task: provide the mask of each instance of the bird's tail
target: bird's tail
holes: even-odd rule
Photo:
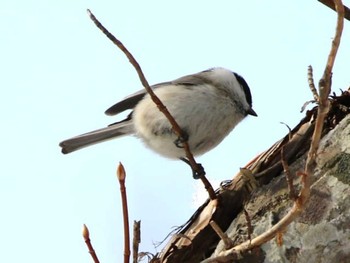
[[[62,148],[62,153],[66,154],[97,143],[121,136],[134,133],[133,125],[131,121],[126,121],[128,122],[123,122],[100,129],[89,132],[63,141],[58,145]]]

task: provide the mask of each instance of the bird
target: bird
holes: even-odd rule
[[[230,70],[220,67],[215,67],[193,74],[184,76],[174,80],[153,85],[152,89],[168,110],[180,127],[185,136],[192,154],[196,156],[202,155],[215,147],[233,130],[236,125],[248,115],[258,116],[252,107],[252,96],[249,86],[242,76]],[[112,116],[128,110],[132,110],[125,119],[111,124],[106,127],[82,134],[60,142],[59,145],[62,149],[62,153],[67,154],[88,146],[125,135],[135,135],[143,141],[145,145],[157,153],[168,158],[186,160],[185,152],[169,121],[152,100],[150,96],[144,89],[126,97],[106,110],[105,114]]]

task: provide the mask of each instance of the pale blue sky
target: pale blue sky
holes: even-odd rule
[[[104,110],[125,96],[142,88],[135,71],[121,52],[95,27],[86,14],[89,7],[105,26],[128,47],[141,65],[150,83],[157,83],[200,71],[215,66],[227,67],[243,76],[251,87],[254,108],[260,117],[249,117],[239,125],[219,147],[199,159],[206,169],[209,179],[219,181],[231,178],[238,169],[285,134],[287,130],[280,122],[284,122],[292,127],[304,116],[298,112],[305,101],[312,99],[306,80],[306,71],[309,64],[314,66],[316,83],[321,76],[334,32],[336,14],[316,1],[137,1],[38,1],[18,1],[2,0],[0,12],[0,82],[2,93],[0,107],[2,123],[2,161],[0,179],[1,218],[0,223],[0,249],[2,262],[91,262],[81,235],[82,223],[88,224],[96,251],[102,262],[120,262],[122,258],[122,223],[119,188],[115,175],[116,166],[120,160],[127,170],[127,187],[131,220],[142,220],[142,236],[141,251],[155,252],[152,243],[162,240],[174,226],[184,223],[194,211],[192,200],[197,188],[188,167],[181,162],[169,160],[152,153],[137,138],[123,138],[88,148],[66,156],[61,154],[58,144],[63,139],[104,126],[117,120],[103,114]],[[344,37],[334,69],[333,88],[337,91],[349,87],[349,32],[345,23]]]

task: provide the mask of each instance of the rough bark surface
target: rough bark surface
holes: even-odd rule
[[[277,240],[273,240],[265,244],[258,250],[253,251],[248,255],[244,256],[239,262],[338,262],[350,262],[350,116],[348,116],[322,139],[315,169],[314,182],[312,186],[311,196],[306,209],[298,219],[290,225],[282,235],[282,243],[278,244]],[[284,175],[282,174],[267,185],[260,187],[253,193],[250,201],[245,207],[251,219],[254,229],[252,236],[258,235],[270,227],[286,213],[292,204]],[[247,224],[245,216],[241,213],[232,223],[226,232],[231,239],[237,243],[247,240]],[[303,170],[305,159],[304,155],[295,162],[290,167],[292,173]],[[223,241],[219,243],[211,257],[215,257],[220,251],[224,250]]]
[[[253,182],[241,172],[232,180],[217,190],[218,200],[205,202],[191,218],[171,239],[161,252],[153,258],[152,262],[170,263],[174,262],[189,263],[197,263],[209,258],[217,258],[216,262],[233,262],[225,258],[219,259],[220,252],[225,250],[224,244],[208,223],[213,220],[229,237],[236,246],[248,239],[248,224],[242,208],[248,212],[253,230],[251,234],[252,238],[267,230],[288,212],[293,203],[291,199],[285,176],[281,164],[281,150],[283,149],[285,159],[289,164],[295,188],[297,193],[300,186],[300,178],[296,175],[298,171],[303,171],[305,166],[306,154],[309,147],[317,111],[316,107],[306,113],[305,118],[282,139],[256,158],[245,167],[250,170]],[[279,239],[268,242],[258,248],[253,249],[234,262],[349,262],[350,254],[350,102],[350,93],[346,91],[339,96],[332,96],[331,108],[325,122],[323,134],[317,158],[311,191],[311,196],[306,209],[299,218],[290,225],[284,233],[280,233]]]

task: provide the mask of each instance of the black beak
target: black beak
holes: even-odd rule
[[[247,111],[247,114],[254,116],[258,116],[256,112],[251,108]]]

